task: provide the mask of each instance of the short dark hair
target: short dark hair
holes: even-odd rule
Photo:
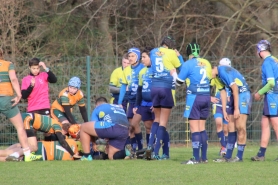
[[[108,103],[107,99],[104,97],[100,97],[95,100],[95,104],[102,103]]]
[[[150,51],[154,48],[150,47],[145,47],[142,52],[143,53],[145,53],[150,56]]]
[[[175,39],[171,36],[165,36],[162,41],[161,44],[161,46],[165,45],[170,49],[175,49],[176,47],[176,43]]]
[[[40,61],[38,58],[32,58],[29,62],[29,66],[31,67],[32,66],[38,66]]]

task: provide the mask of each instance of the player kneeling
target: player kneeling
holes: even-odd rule
[[[96,100],[96,107],[91,116],[91,121],[81,124],[80,139],[82,146],[84,154],[81,160],[83,161],[87,160],[91,161],[93,159],[90,153],[90,143],[92,140],[93,146],[96,146],[95,139],[96,137],[109,140],[109,144],[107,153],[110,160],[117,159],[123,159],[126,155],[125,149],[125,144],[128,137],[128,131],[129,123],[126,116],[124,109],[117,105],[108,104],[106,99],[103,97],[101,97]]]

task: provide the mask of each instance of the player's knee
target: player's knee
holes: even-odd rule
[[[129,128],[129,133],[134,133],[135,129],[136,128],[132,125],[130,125]]]
[[[240,136],[246,135],[246,128],[242,127],[238,127],[237,130],[237,134]]]

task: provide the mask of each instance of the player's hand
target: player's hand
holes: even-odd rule
[[[261,100],[261,95],[258,94],[258,92],[254,94],[254,99],[257,101]]]
[[[39,62],[39,66],[43,67],[43,69],[46,69],[47,68],[44,62]]]
[[[240,117],[240,113],[239,109],[234,109],[234,119],[238,119]]]
[[[226,121],[229,122],[229,117],[226,111],[223,111],[223,116]]]
[[[211,96],[211,102],[214,103],[219,103],[219,99],[215,97]]]
[[[123,107],[123,105],[122,104],[118,104],[118,107],[119,105],[122,109]]]
[[[137,112],[138,108],[136,107],[133,108],[133,113],[134,115],[138,113]]]
[[[32,77],[31,82],[32,83],[30,83],[33,88],[35,84],[35,77]]]
[[[21,96],[17,96],[15,97],[10,101],[13,103],[12,106],[16,106],[14,105],[18,104],[19,100],[20,102]]]
[[[96,144],[93,144],[92,149],[93,147],[93,151],[98,151],[97,146]]]
[[[152,113],[153,111],[154,113],[154,107],[152,105],[150,108]]]
[[[180,56],[180,54],[178,50],[176,49],[175,48],[176,55],[179,56]]]

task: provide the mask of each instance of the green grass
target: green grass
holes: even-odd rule
[[[71,161],[55,161],[33,162],[28,163],[20,162],[12,162],[0,163],[0,172],[1,176],[0,181],[0,185],[9,184],[33,184],[38,185],[49,184],[66,185],[105,184],[109,185],[114,184],[191,184],[266,184],[277,184],[276,176],[277,166],[277,162],[272,162],[277,156],[278,147],[270,146],[267,150],[265,162],[251,162],[250,157],[256,154],[259,148],[258,145],[246,146],[243,163],[215,163],[211,160],[218,157],[219,147],[210,146],[208,152],[209,164],[187,165],[180,165],[181,161],[188,159],[192,156],[192,149],[183,147],[171,147],[171,160],[163,161],[126,160],[114,161],[102,161],[96,160],[91,162]],[[237,153],[235,149],[234,155]]]

